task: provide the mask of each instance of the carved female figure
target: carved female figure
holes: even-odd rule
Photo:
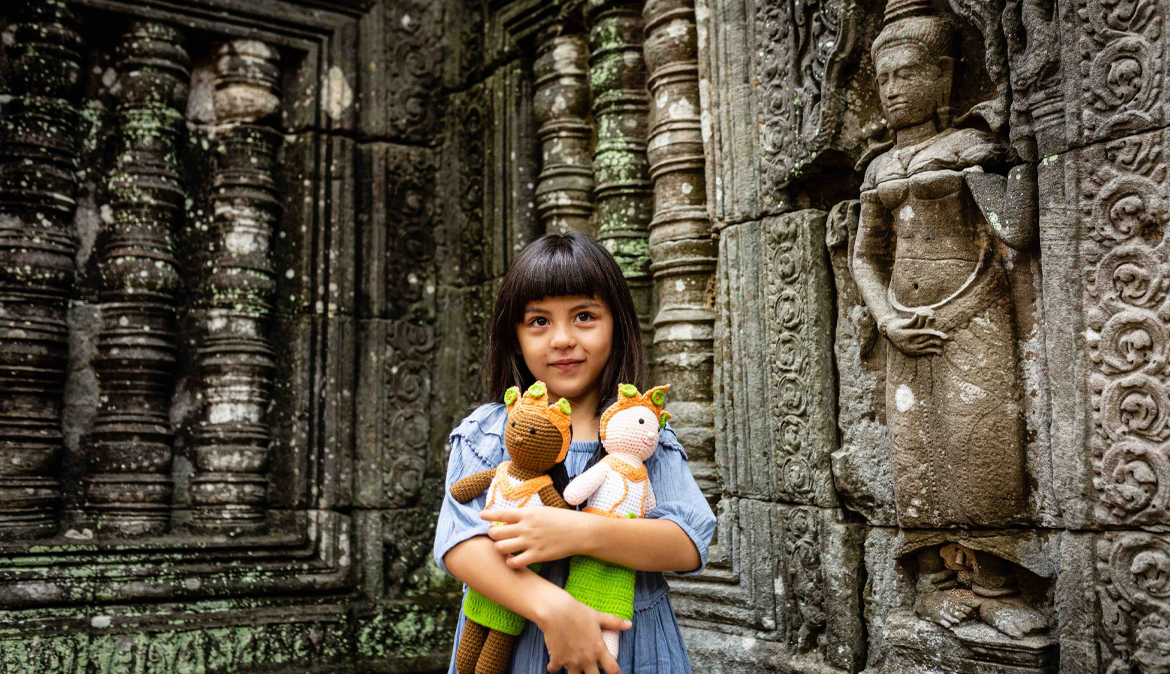
[[[1010,150],[992,132],[951,126],[949,105],[953,70],[951,26],[918,0],[890,0],[885,25],[872,45],[882,107],[895,138],[894,146],[870,162],[862,185],[860,218],[852,268],[858,288],[877,325],[893,347],[887,350],[886,406],[899,519],[902,526],[1000,526],[1025,517],[1021,404],[1011,296],[1001,260],[1001,242],[1020,248],[1032,239],[1028,225],[1015,226],[1003,202],[1009,180],[982,170],[1005,162]]]

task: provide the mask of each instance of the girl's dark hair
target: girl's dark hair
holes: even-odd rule
[[[595,414],[600,415],[620,383],[630,383],[643,390],[647,376],[647,363],[640,325],[632,297],[620,268],[611,254],[595,241],[579,233],[547,234],[532,242],[521,251],[503,278],[494,306],[484,363],[481,373],[486,401],[499,403],[510,386],[519,386],[523,391],[535,381],[519,350],[516,328],[523,320],[528,303],[550,297],[583,295],[604,301],[613,317],[613,337],[610,356],[598,379],[599,401]],[[565,481],[563,464],[558,464],[552,475],[560,492]]]

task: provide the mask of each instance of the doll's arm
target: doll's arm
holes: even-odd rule
[[[551,483],[541,489],[538,493],[544,505],[564,509],[569,509],[572,507],[556,492],[555,488]]]
[[[468,476],[457,481],[451,486],[450,491],[453,497],[460,503],[466,503],[484,492],[490,485],[495,473],[495,469],[489,469]]]
[[[573,505],[578,505],[588,499],[603,483],[609,468],[603,463],[598,463],[571,481],[564,491],[564,500]]]

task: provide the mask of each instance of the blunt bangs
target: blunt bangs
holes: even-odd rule
[[[612,289],[608,287],[605,271],[601,265],[602,261],[590,255],[580,255],[566,235],[559,241],[547,241],[539,239],[524,249],[508,272],[508,276],[515,276],[514,289],[505,297],[502,292],[497,301],[506,301],[508,320],[513,323],[521,322],[528,303],[546,298],[583,295],[603,300],[609,307],[613,307]]]

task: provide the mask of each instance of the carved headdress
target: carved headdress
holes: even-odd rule
[[[618,388],[617,400],[603,412],[600,423],[600,440],[605,440],[608,421],[617,413],[623,410],[640,406],[650,409],[658,419],[660,428],[664,427],[671,414],[661,411],[665,401],[665,393],[669,388],[669,384],[654,387],[643,394],[639,392],[635,386],[630,384],[621,384]]]
[[[951,49],[953,37],[953,26],[949,21],[936,15],[929,0],[890,0],[886,7],[883,27],[871,46],[875,60],[880,52],[890,48],[907,45],[914,45],[922,49],[933,58],[948,56]]]
[[[544,382],[538,381],[529,387],[521,397],[519,387],[512,386],[505,392],[504,401],[507,407],[509,418],[516,419],[523,413],[528,412],[547,419],[561,434],[561,446],[557,462],[564,460],[571,438],[571,409],[569,401],[563,397],[556,403],[548,404],[547,391]]]

